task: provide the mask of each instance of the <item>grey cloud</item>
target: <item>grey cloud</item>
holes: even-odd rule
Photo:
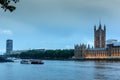
[[[25,22],[27,24],[35,25],[41,27],[45,26],[40,24],[48,24],[50,26],[54,26],[54,24],[59,25],[59,24],[63,24],[69,26],[73,25],[73,26],[80,23],[81,22],[86,22],[86,20],[96,19],[103,18],[107,18],[120,17],[120,9],[119,11],[120,4],[119,6],[120,1],[118,0],[33,0],[21,0],[17,5],[17,10],[13,13],[17,15],[14,15],[10,17],[13,18],[17,20],[18,21]]]
[[[17,7],[19,7],[18,10],[19,8],[20,10],[20,6],[21,6],[21,9],[18,14],[23,15],[21,16],[26,16],[27,18],[32,17],[34,20],[34,18],[38,18],[38,17],[42,19],[43,18],[51,18],[51,19],[56,17],[60,18],[62,16],[67,16],[67,14],[70,18],[70,15],[78,16],[82,15],[80,16],[101,16],[109,14],[112,15],[113,11],[116,11],[117,7],[116,9],[116,3],[117,4],[120,2],[117,0],[98,0],[100,1],[96,0],[73,0],[75,1],[71,0],[37,0],[33,1],[25,0],[26,1],[21,1],[20,5]],[[117,6],[120,7],[118,4]],[[27,17],[28,16],[30,17]]]

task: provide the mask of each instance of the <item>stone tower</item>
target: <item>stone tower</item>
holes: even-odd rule
[[[85,44],[81,44],[79,45],[75,45],[74,54],[75,58],[77,59],[81,59],[85,57],[86,49],[86,45]]]
[[[94,48],[105,48],[106,40],[106,26],[104,24],[104,28],[103,30],[100,22],[99,27],[100,28],[96,29],[96,24],[94,27]]]

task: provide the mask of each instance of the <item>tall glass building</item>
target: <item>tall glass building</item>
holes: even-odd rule
[[[13,48],[13,40],[9,39],[7,40],[6,41],[6,53],[7,55],[12,54]]]

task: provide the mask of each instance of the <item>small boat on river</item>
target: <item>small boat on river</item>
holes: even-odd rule
[[[20,63],[23,64],[31,64],[30,60],[21,60]]]
[[[41,60],[23,60],[19,63],[24,64],[43,64],[45,63]]]
[[[45,63],[41,60],[31,60],[31,64],[43,64]]]

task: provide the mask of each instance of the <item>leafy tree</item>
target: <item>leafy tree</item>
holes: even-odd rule
[[[22,52],[21,54],[12,54],[9,56],[14,57],[19,57],[23,59],[71,59],[74,55],[74,50],[72,49],[68,49],[70,50],[64,49],[66,50],[47,50],[43,51],[35,50],[30,50],[26,52]]]
[[[17,8],[15,6],[11,5],[12,2],[16,3],[20,1],[18,0],[0,0],[1,8],[3,8],[5,11],[8,10],[11,12],[15,10]]]
[[[68,49],[70,50],[64,49],[66,50],[48,50],[42,51],[34,50],[30,50],[26,52],[23,52],[20,54],[19,55],[20,58],[29,59],[27,58],[32,59],[68,59],[72,58],[73,55],[74,57],[74,50],[72,49]],[[16,57],[16,55],[11,55],[12,57]],[[18,55],[17,54],[17,56],[18,56]]]

